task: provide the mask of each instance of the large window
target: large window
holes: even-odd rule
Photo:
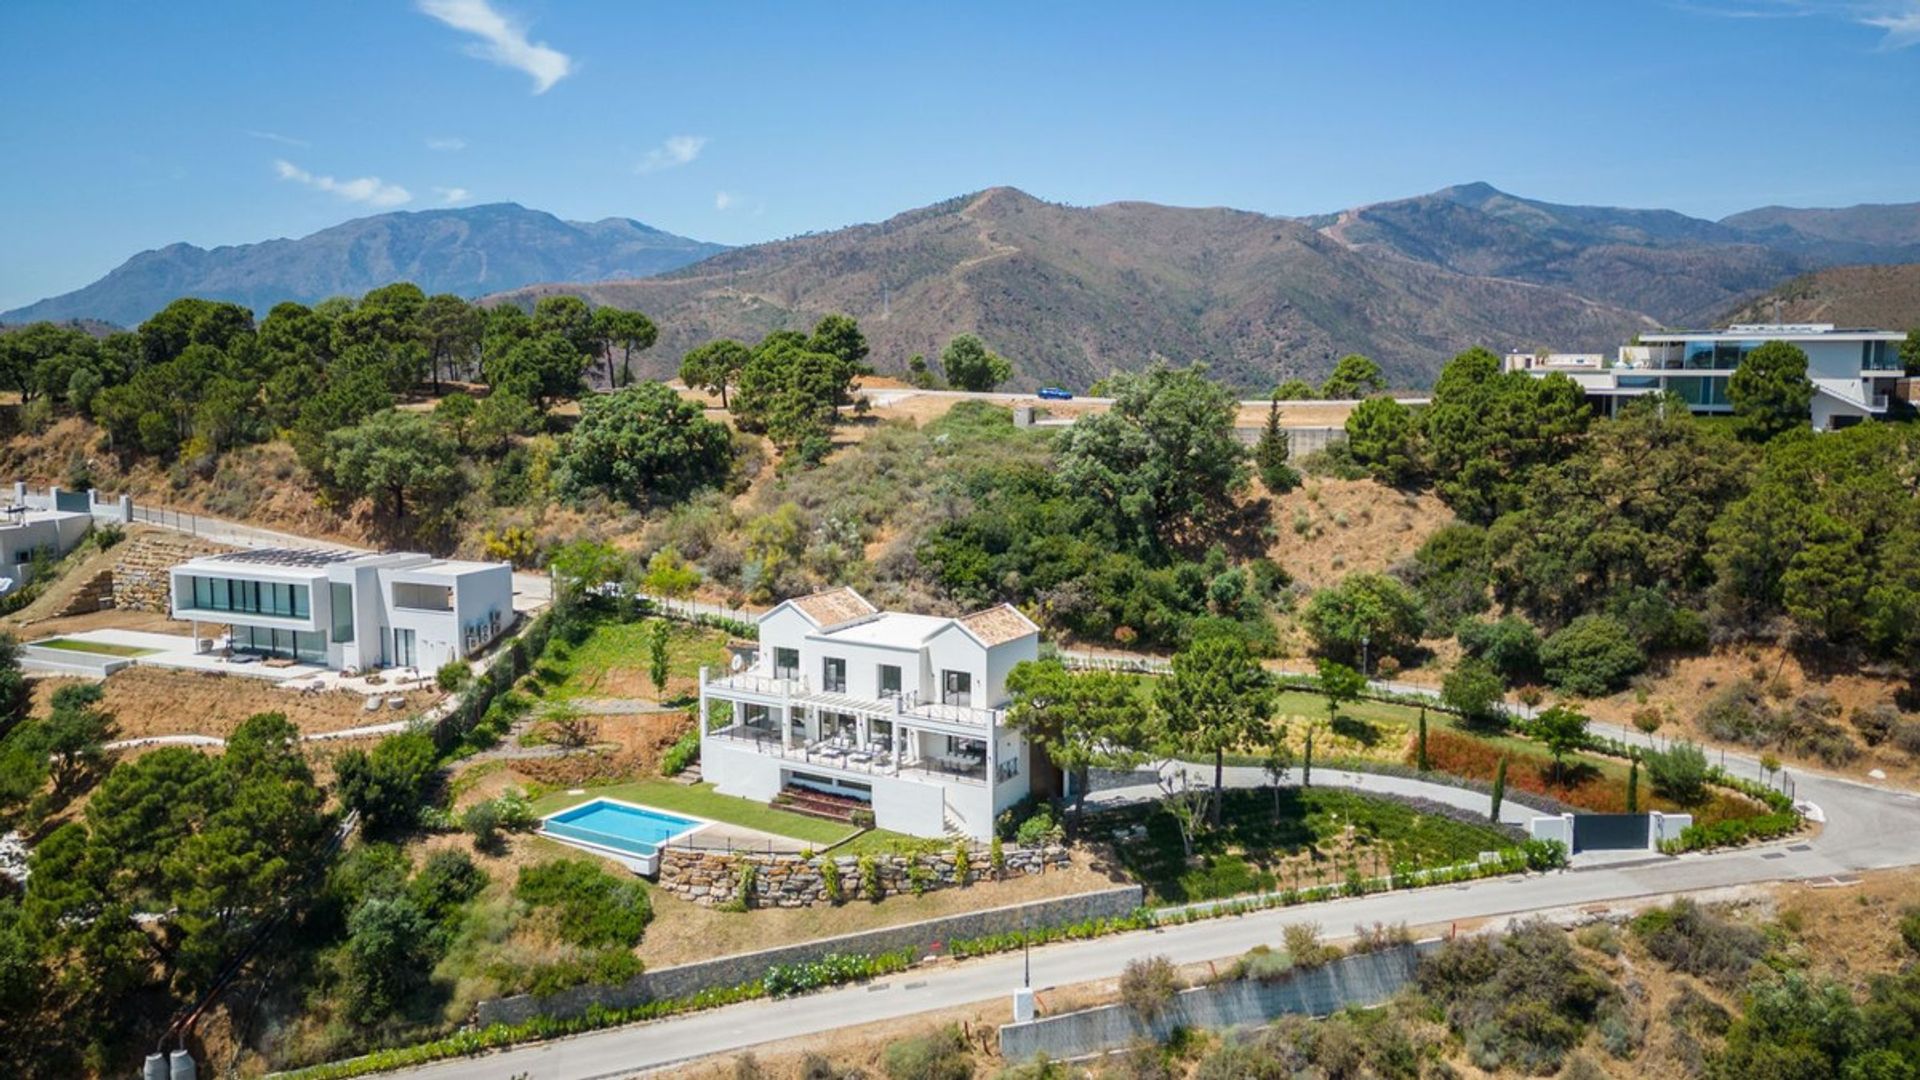
[[[295,659],[310,663],[327,664],[326,645],[322,634],[314,632],[244,625],[235,625],[232,629],[232,646],[236,651],[253,653],[274,657]]]
[[[901,694],[902,686],[902,672],[900,667],[895,665],[879,665],[879,690],[882,697]]]
[[[306,618],[310,615],[308,586],[289,583],[190,576],[193,609],[290,618]]]
[[[846,661],[842,658],[830,658],[823,658],[823,668],[822,691],[832,693],[844,693],[846,689]]]
[[[971,706],[971,677],[970,672],[947,670],[943,672],[942,689],[942,703],[950,705]]]
[[[774,677],[784,679],[798,679],[799,654],[797,649],[778,647],[773,649]]]
[[[334,643],[347,643],[354,641],[354,631],[353,590],[351,584],[331,583],[330,590],[331,638]]]
[[[402,582],[395,582],[392,587],[393,593],[393,602],[396,607],[418,610],[448,612],[453,610],[453,590],[450,586]]]

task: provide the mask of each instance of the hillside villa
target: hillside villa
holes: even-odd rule
[[[1019,610],[1003,605],[955,618],[880,611],[849,587],[787,600],[760,617],[758,648],[738,655],[729,673],[700,672],[701,759],[703,774],[722,793],[827,813],[869,810],[880,828],[926,837],[991,838],[996,817],[1028,794],[1032,764],[1026,739],[1004,726],[1007,674],[1016,663],[1038,658],[1039,630]]]
[[[445,664],[481,649],[507,628],[513,619],[511,569],[509,564],[444,560],[417,553],[373,553],[293,549],[260,549],[201,556],[171,569],[171,611],[173,618],[193,622],[193,639],[203,647],[355,671],[387,667],[411,668],[429,677]],[[230,628],[224,644],[200,638],[201,623],[223,624]]]
[[[1602,415],[1613,415],[1622,404],[1638,397],[1667,391],[1679,395],[1696,414],[1726,414],[1732,411],[1726,385],[1745,355],[1767,341],[1786,341],[1801,348],[1808,356],[1808,376],[1814,387],[1810,422],[1815,431],[1837,430],[1868,419],[1886,417],[1896,385],[1905,375],[1898,352],[1905,335],[1894,331],[1838,328],[1831,324],[1774,324],[1736,324],[1720,330],[1641,333],[1636,344],[1622,346],[1610,365],[1601,354],[1509,353],[1505,359],[1506,370],[1519,370],[1540,377],[1559,372],[1576,381]]]

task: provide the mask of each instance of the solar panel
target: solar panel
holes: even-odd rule
[[[226,553],[216,556],[217,560],[240,563],[308,568],[318,568],[359,558],[359,553],[335,550],[318,549],[270,548],[248,550]]]

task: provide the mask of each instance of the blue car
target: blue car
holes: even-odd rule
[[[1037,391],[1037,397],[1047,400],[1069,400],[1073,399],[1073,394],[1065,389],[1057,387],[1043,387]]]

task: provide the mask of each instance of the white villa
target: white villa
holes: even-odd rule
[[[43,552],[53,559],[65,555],[81,542],[94,525],[91,513],[59,510],[39,510],[17,504],[0,508],[0,579],[7,583],[0,587],[0,594],[31,582],[34,554]]]
[[[430,676],[445,664],[481,649],[507,628],[513,618],[510,564],[444,560],[416,553],[369,553],[291,549],[262,549],[198,557],[171,569],[171,611],[174,618],[194,622],[193,637],[198,643],[202,622],[229,626],[226,646],[231,650],[346,670],[404,666]]]
[[[1677,393],[1695,414],[1731,413],[1727,383],[1748,352],[1769,341],[1785,341],[1800,347],[1808,357],[1808,376],[1814,387],[1810,424],[1815,431],[1835,430],[1889,413],[1890,397],[1905,374],[1898,350],[1905,335],[1895,331],[1839,328],[1831,324],[1737,324],[1718,330],[1641,333],[1637,344],[1622,346],[1610,364],[1599,354],[1507,354],[1504,367],[1541,377],[1558,372],[1574,380],[1602,413],[1610,416],[1626,401],[1656,392]]]
[[[960,836],[988,840],[998,815],[1027,795],[1032,767],[1025,738],[1002,727],[1006,675],[1016,663],[1038,658],[1039,630],[1023,613],[1004,605],[957,618],[880,611],[849,587],[787,600],[760,617],[758,650],[736,659],[733,672],[717,677],[701,671],[702,775],[724,793],[767,802],[783,795],[798,807],[870,806],[877,827],[925,837]]]

